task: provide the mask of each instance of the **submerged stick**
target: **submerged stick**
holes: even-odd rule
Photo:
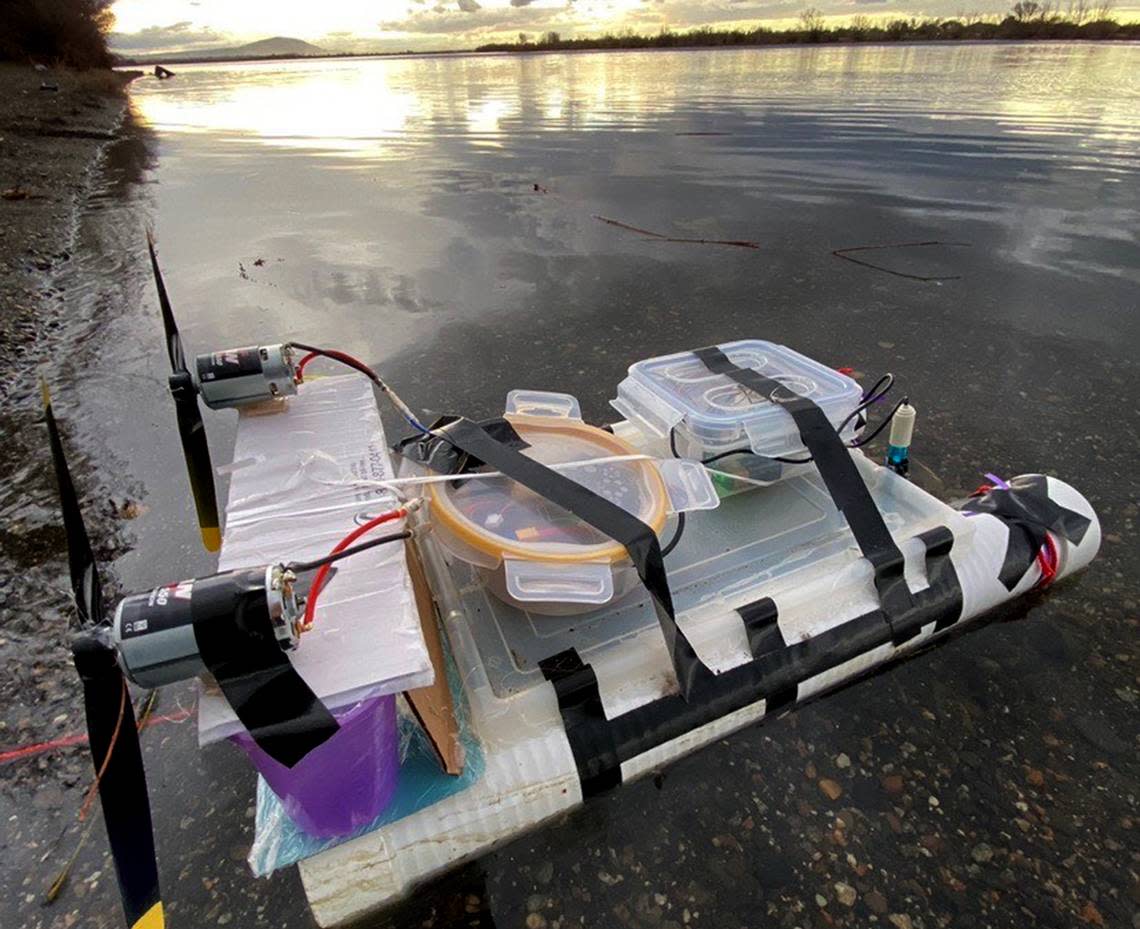
[[[958,242],[944,242],[936,240],[928,241],[851,247],[833,250],[832,255],[838,258],[878,271],[902,278],[926,282],[933,282],[955,280],[961,280],[961,275],[947,276],[930,276],[916,275],[891,269],[871,262],[852,257],[849,253],[856,252],[892,249],[917,248],[934,246],[957,247],[970,247],[970,243]]]
[[[744,248],[758,250],[761,246],[754,241],[746,240],[728,240],[695,238],[675,237],[634,226],[617,220],[594,214],[593,218],[609,225],[665,242],[683,244],[713,245]]]

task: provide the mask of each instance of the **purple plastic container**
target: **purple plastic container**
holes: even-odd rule
[[[370,699],[333,712],[341,727],[338,732],[308,754],[293,768],[284,767],[259,748],[248,733],[242,732],[231,738],[240,746],[280,800],[286,812],[299,827],[312,836],[326,838],[347,834],[375,819],[391,801],[398,780],[399,758],[395,694]]]

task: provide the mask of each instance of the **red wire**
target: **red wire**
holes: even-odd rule
[[[296,371],[298,380],[302,380],[305,367],[314,359],[320,357],[316,352],[310,352],[304,356],[298,364]]]
[[[1044,544],[1037,554],[1037,560],[1041,575],[1037,586],[1044,588],[1050,585],[1055,580],[1059,564],[1059,555],[1057,547],[1050,534],[1046,532]]]
[[[358,527],[345,537],[331,550],[330,555],[338,554],[362,536],[381,524],[407,516],[407,511],[404,507],[381,514]],[[322,592],[325,579],[332,564],[324,564],[318,571],[310,587],[310,591],[306,605],[302,628],[307,629],[312,625],[318,596]]]
[[[88,743],[87,733],[74,733],[54,739],[22,745],[11,749],[0,751],[0,764],[6,763],[41,754]],[[143,723],[140,731],[161,723],[180,723],[190,717],[195,710],[191,709],[181,709],[171,714],[152,716]]]

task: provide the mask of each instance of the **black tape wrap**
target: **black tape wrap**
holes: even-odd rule
[[[437,434],[458,418],[453,416],[444,416],[434,422],[428,435],[418,434],[397,442],[393,447],[397,454],[419,463],[440,474],[458,475],[473,472],[485,463],[458,446],[439,440]],[[527,443],[520,438],[509,421],[504,418],[483,420],[477,425],[493,439],[510,448],[520,450],[528,447]]]
[[[258,746],[279,763],[292,768],[310,751],[331,737],[339,729],[337,722],[293,667],[277,641],[267,607],[264,568],[226,573],[195,581],[191,602],[194,635],[203,663],[217,680],[223,694]]]
[[[1076,546],[1080,544],[1091,523],[1089,518],[1060,505],[1049,496],[1047,478],[1043,475],[1028,475],[1015,478],[1004,488],[995,487],[962,503],[960,507],[964,512],[990,514],[1004,522],[1009,530],[1009,540],[998,579],[1011,592],[1020,582],[1030,568],[1050,531]]]

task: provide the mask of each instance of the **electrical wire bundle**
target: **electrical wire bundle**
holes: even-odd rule
[[[882,401],[893,387],[894,377],[892,373],[886,372],[862,396],[861,401],[836,428],[836,432],[841,433],[855,419],[865,412],[872,406]],[[725,451],[701,460],[702,464],[708,465],[735,455],[747,454],[766,460],[789,464],[805,464],[813,462],[812,456],[797,458],[775,456],[760,456],[755,454],[749,446]],[[878,437],[890,423],[901,407],[909,403],[909,397],[904,396],[895,405],[879,425],[868,435],[859,437],[851,442],[848,447],[859,448],[868,444]],[[676,449],[675,427],[670,430],[670,447],[674,457],[681,457]]]

